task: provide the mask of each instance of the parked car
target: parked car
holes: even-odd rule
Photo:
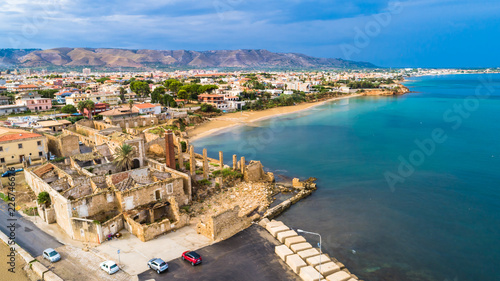
[[[18,169],[14,170],[9,170],[3,173],[2,176],[2,177],[6,177],[15,176],[17,172],[19,172],[23,171],[23,168]]]
[[[83,144],[83,142],[81,141],[79,141],[79,145],[82,146]]]
[[[193,251],[187,251],[182,254],[182,259],[187,261],[191,263],[193,266],[201,263],[202,261],[202,260],[201,256],[197,253]]]
[[[56,262],[60,260],[61,258],[60,254],[58,252],[51,248],[49,248],[43,251],[43,257],[51,262]]]
[[[164,271],[168,270],[168,265],[166,262],[159,258],[154,258],[148,261],[148,267],[153,270],[154,270],[159,274]]]
[[[114,262],[110,260],[103,262],[100,264],[100,268],[106,272],[111,275],[112,274],[116,273],[119,269],[118,265]]]

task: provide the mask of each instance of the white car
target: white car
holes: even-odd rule
[[[61,258],[60,254],[58,252],[51,248],[49,248],[43,251],[43,258],[47,259],[51,262],[56,262],[60,260]]]
[[[100,265],[100,268],[106,272],[111,275],[111,274],[116,273],[119,269],[118,265],[114,262],[109,260],[104,262],[103,261]]]

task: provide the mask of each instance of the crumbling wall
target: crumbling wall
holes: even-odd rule
[[[49,151],[59,157],[67,157],[78,154],[80,153],[79,140],[78,136],[65,134],[57,136],[54,136],[50,134],[44,134],[48,141],[48,147]]]
[[[207,217],[202,217],[201,221],[197,226],[197,232],[215,241],[219,241],[224,240],[249,227],[254,219],[259,218],[256,216],[249,216],[249,214],[240,214],[240,206],[236,206],[232,209],[230,209],[216,215],[211,216]]]
[[[124,221],[123,214],[119,214],[113,218],[101,224],[102,234],[105,239],[109,234],[114,234],[118,232],[122,229],[124,228]]]
[[[112,192],[103,191],[103,192],[98,193],[83,197],[75,200],[71,202],[72,210],[71,208],[72,216],[75,217],[84,218],[93,216],[102,212],[107,212],[119,209],[115,194]]]
[[[147,204],[158,200],[155,199],[157,191],[160,195],[161,200],[162,199],[170,197],[174,197],[177,202],[186,202],[188,197],[184,194],[183,187],[183,182],[182,178],[176,177],[177,178],[172,178],[128,190],[117,192],[121,206],[122,210],[126,211],[131,210],[139,206]]]
[[[102,233],[101,228],[99,224],[90,220],[83,219],[79,218],[71,218],[71,227],[74,234],[72,238],[76,240],[85,242],[96,243],[100,244],[102,241]]]
[[[28,185],[34,191],[36,196],[41,192],[45,191],[45,192],[49,193],[51,201],[52,209],[53,207],[56,217],[56,221],[59,226],[71,236],[72,236],[72,229],[70,220],[71,216],[70,209],[71,211],[71,202],[66,198],[54,189],[34,173],[30,170],[24,170],[25,180]]]

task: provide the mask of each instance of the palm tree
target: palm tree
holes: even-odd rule
[[[92,112],[95,107],[95,103],[93,101],[89,100],[85,101],[85,107],[88,111],[89,113],[89,119],[92,119]]]
[[[85,101],[81,101],[77,104],[77,108],[82,115],[83,113],[83,112],[86,107]]]
[[[123,144],[123,145],[117,148],[114,154],[115,158],[113,161],[117,166],[118,167],[123,170],[123,169],[127,170],[131,168],[132,166],[133,159],[134,155],[134,147],[128,144]]]
[[[129,100],[128,102],[129,108],[131,111],[134,104],[134,101],[132,100]]]

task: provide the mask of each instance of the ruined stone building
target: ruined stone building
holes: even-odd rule
[[[40,206],[39,215],[48,223],[56,223],[73,239],[86,242],[100,243],[104,241],[108,235],[113,234],[124,228],[143,241],[147,241],[161,234],[181,227],[188,223],[188,216],[180,213],[178,208],[191,203],[191,189],[190,176],[167,167],[163,164],[149,160],[145,161],[145,165],[135,169],[124,171],[119,170],[112,162],[113,158],[109,145],[101,145],[94,148],[93,152],[71,156],[65,164],[56,164],[50,163],[31,169],[25,169],[26,181],[37,195],[41,192],[49,193],[51,201],[48,206]]]

